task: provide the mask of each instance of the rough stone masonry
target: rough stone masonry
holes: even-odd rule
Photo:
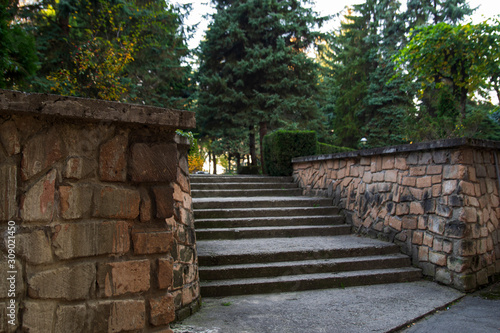
[[[403,252],[411,256],[414,265],[422,268],[424,274],[437,281],[464,291],[472,291],[496,280],[500,274],[500,235],[499,164],[500,142],[465,139],[450,139],[438,141],[337,154],[298,158],[294,159],[294,177],[306,194],[316,194],[332,196],[344,212],[356,232],[399,244]]]
[[[198,270],[187,158],[189,142],[175,134],[175,130],[195,128],[194,114],[190,112],[110,102],[0,90],[0,228],[2,232],[0,275],[0,332],[12,332],[17,329],[32,332],[170,332],[169,323],[195,312],[200,304]],[[14,284],[6,283],[12,277]]]

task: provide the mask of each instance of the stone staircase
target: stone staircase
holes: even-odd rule
[[[206,297],[279,292],[413,281],[421,278],[421,271],[410,266],[410,257],[400,254],[398,245],[350,235],[350,228],[339,213],[339,209],[332,206],[332,199],[301,196],[301,191],[290,177],[228,176],[193,175],[191,181],[202,296]]]

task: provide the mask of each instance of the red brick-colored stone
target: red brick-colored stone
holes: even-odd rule
[[[446,266],[447,264],[447,256],[444,254],[434,251],[430,250],[432,251],[429,251],[429,261],[439,266]]]
[[[56,128],[54,127],[47,133],[38,135],[29,140],[23,150],[21,165],[21,174],[23,180],[27,180],[51,166],[57,161],[64,157],[66,153],[64,144],[59,135]]]
[[[116,296],[131,293],[143,292],[150,289],[150,264],[149,260],[134,260],[132,261],[115,262],[100,264],[98,271],[98,277],[101,294],[107,297]]]
[[[429,248],[425,246],[420,246],[418,250],[418,255],[419,261],[421,261],[425,262],[429,260]]]
[[[400,231],[402,230],[402,221],[401,219],[396,217],[390,216],[388,220],[388,225],[397,230]]]
[[[413,234],[412,239],[412,243],[418,245],[422,245],[423,241],[423,232],[421,231],[414,231]]]
[[[407,186],[416,186],[416,177],[403,177],[401,183],[402,185]]]
[[[168,218],[172,216],[174,211],[174,198],[173,200],[174,189],[168,186],[156,186],[152,189],[155,197],[156,207],[156,218]]]
[[[91,209],[93,190],[90,186],[76,184],[71,186],[59,186],[60,204],[60,208],[61,216],[65,219],[76,219],[88,216],[90,215]]]
[[[419,188],[428,188],[432,186],[432,177],[430,176],[427,176],[423,177],[417,178],[416,182],[416,186]]]
[[[176,179],[178,162],[177,148],[175,144],[160,144],[148,145],[144,143],[137,143],[132,146],[132,155],[130,163],[130,173],[133,182],[171,182]]]
[[[150,315],[150,323],[154,326],[159,326],[166,325],[170,323],[175,320],[175,312],[174,295],[166,295],[160,297],[154,298],[149,301],[151,310]]]
[[[402,228],[405,229],[413,230],[417,229],[417,217],[411,216],[404,216],[402,219]]]
[[[119,135],[100,146],[99,165],[99,172],[101,181],[122,182],[126,180],[127,172],[127,164],[126,157],[128,142],[127,136],[123,135]]]
[[[153,229],[149,230],[134,230],[132,234],[134,253],[137,254],[146,254],[165,253],[169,252],[172,246],[173,242],[173,236],[172,232],[163,230]]]
[[[166,258],[158,259],[158,276],[157,274],[158,282],[158,287],[161,289],[167,289],[171,287],[173,283],[173,258],[169,257],[170,258]]]
[[[426,166],[413,166],[415,167],[410,167],[410,176],[424,176],[426,173]]]
[[[57,174],[57,170],[52,170],[30,188],[23,198],[21,205],[21,216],[24,221],[51,221],[55,212],[55,186]]]

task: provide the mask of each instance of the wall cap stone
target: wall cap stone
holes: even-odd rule
[[[296,163],[322,161],[338,159],[363,157],[367,157],[379,155],[386,155],[404,152],[412,152],[454,148],[465,147],[481,148],[500,149],[500,141],[494,141],[466,138],[458,138],[456,139],[447,139],[410,144],[384,147],[340,153],[320,155],[299,157],[293,158],[291,163]]]
[[[30,114],[54,116],[72,119],[85,119],[91,121],[106,121],[164,127],[170,129],[194,129],[196,125],[194,112],[173,109],[100,100],[47,94],[31,93],[0,89],[0,114],[6,112],[13,112],[21,114]]]

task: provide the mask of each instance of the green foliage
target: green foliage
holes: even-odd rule
[[[293,172],[291,160],[295,157],[315,155],[317,140],[315,131],[294,131],[278,130],[269,134],[264,137],[264,157],[267,173],[272,176],[290,176]]]
[[[27,78],[35,73],[37,66],[38,59],[36,55],[36,51],[34,38],[26,31],[26,27],[19,22],[16,22],[16,17],[18,13],[17,5],[16,1],[0,0],[0,88],[20,89],[26,82]]]
[[[238,170],[238,174],[251,175],[256,175],[260,174],[260,167],[258,166],[254,166],[251,165],[247,166],[243,166]]]
[[[107,1],[103,0],[41,0],[26,8],[24,14],[29,22],[36,40],[41,62],[40,68],[29,89],[33,91],[44,92],[50,91],[60,94],[140,103],[158,106],[188,108],[188,98],[193,88],[189,82],[190,68],[182,64],[183,58],[188,52],[185,42],[186,36],[182,24],[183,15],[180,9],[160,0],[141,1],[136,0]]]
[[[409,78],[417,78],[422,84],[422,89],[432,87],[443,89],[448,85],[463,119],[465,116],[465,108],[468,97],[481,88],[488,85],[488,78],[492,76],[488,71],[490,63],[494,62],[498,65],[498,57],[500,53],[500,27],[488,25],[486,21],[476,25],[469,24],[452,26],[446,23],[441,23],[431,26],[421,27],[413,31],[411,41],[394,57],[398,65],[410,72]]]
[[[281,127],[289,123],[300,123],[302,128],[315,125],[320,117],[315,99],[317,92],[317,65],[303,52],[320,34],[311,31],[311,27],[322,22],[311,9],[304,7],[310,1],[300,0],[283,1],[273,0],[243,0],[241,1],[214,1],[217,10],[207,32],[206,39],[200,45],[199,92],[197,118],[200,133],[209,137],[215,141],[222,138],[242,141],[242,132],[248,135],[249,150],[252,155],[255,138],[255,127],[264,123],[273,128]]]
[[[317,144],[317,154],[332,154],[344,152],[354,151],[355,149],[350,148],[346,147],[342,147],[328,144],[319,142]]]

